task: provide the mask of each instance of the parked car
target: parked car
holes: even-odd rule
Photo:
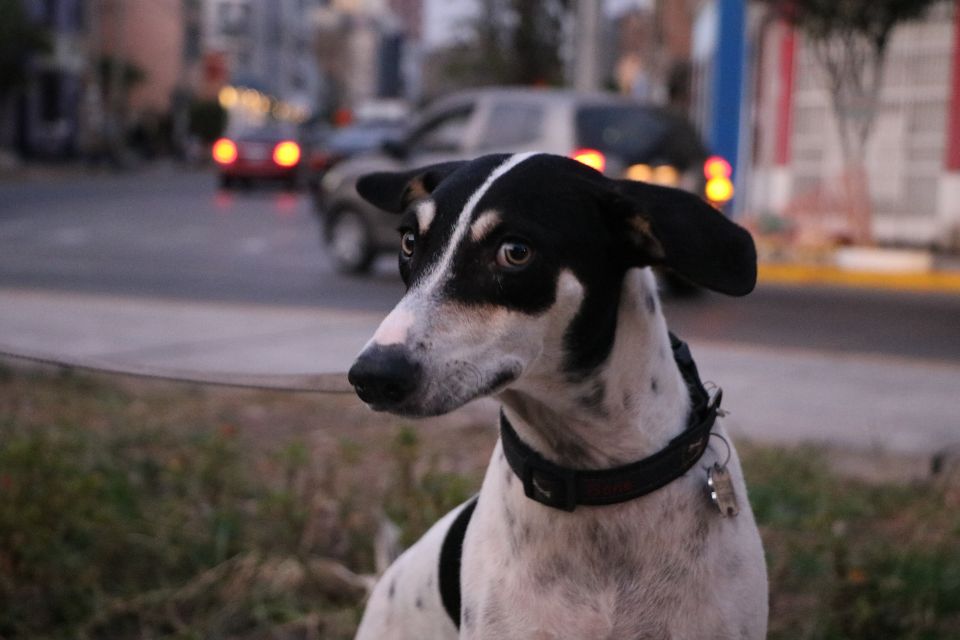
[[[311,191],[316,191],[325,173],[336,164],[357,154],[379,149],[386,140],[399,139],[406,129],[402,123],[392,120],[369,120],[355,123],[329,133],[322,141],[304,150],[306,179]]]
[[[707,154],[700,137],[687,119],[668,110],[639,104],[619,96],[544,89],[492,88],[455,94],[428,107],[400,139],[385,142],[381,150],[347,159],[327,172],[315,197],[315,210],[320,219],[323,237],[335,265],[341,272],[360,273],[367,271],[378,253],[397,251],[396,218],[364,202],[355,190],[358,177],[374,171],[400,170],[447,160],[469,158],[489,153],[537,150],[573,157],[612,177],[635,179],[681,187],[703,195],[705,184],[703,169]]]
[[[282,180],[289,188],[295,188],[299,182],[301,166],[301,147],[298,141],[296,128],[291,124],[277,122],[245,130],[233,135],[217,139],[212,148],[212,155],[219,168],[219,178],[221,186],[227,188],[239,183],[249,185],[255,180]]]

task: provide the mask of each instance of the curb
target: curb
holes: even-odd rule
[[[758,268],[758,281],[762,284],[805,285],[818,285],[854,288],[935,293],[960,294],[960,272],[937,271],[923,272],[881,272],[864,270],[844,269],[835,266],[774,263],[759,263]]]

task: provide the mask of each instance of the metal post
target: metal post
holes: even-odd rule
[[[600,45],[599,41],[603,0],[579,0],[576,5],[575,44],[574,73],[574,88],[579,91],[595,91],[600,89],[599,68]]]

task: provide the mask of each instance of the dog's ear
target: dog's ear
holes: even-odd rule
[[[356,184],[357,193],[369,203],[391,213],[402,213],[411,202],[427,197],[442,180],[466,163],[465,161],[451,161],[400,172],[380,172],[368,174],[361,177]]]
[[[727,295],[742,296],[751,292],[756,284],[757,260],[755,245],[750,234],[696,195],[683,190],[627,180],[615,181],[616,207],[624,217],[629,244],[628,253],[637,265],[665,265],[698,285]]]

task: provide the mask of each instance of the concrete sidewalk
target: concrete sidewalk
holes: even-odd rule
[[[306,308],[190,302],[110,296],[0,289],[0,345],[6,348],[35,351],[139,367],[147,366],[204,373],[223,372],[250,374],[310,374],[343,372],[380,322],[380,314]],[[690,340],[703,379],[723,387],[728,428],[736,435],[780,443],[822,442],[860,449],[925,454],[960,444],[960,419],[954,405],[960,385],[960,366],[869,355],[840,355],[804,350],[784,350]],[[495,404],[486,402],[484,410],[494,419]]]

